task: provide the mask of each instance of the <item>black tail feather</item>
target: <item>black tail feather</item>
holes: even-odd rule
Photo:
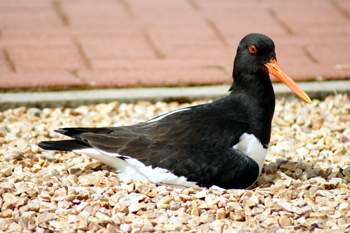
[[[63,140],[61,141],[44,141],[39,143],[38,146],[43,149],[48,150],[69,151],[75,150],[79,149],[83,149],[90,148],[92,147],[80,141],[74,140]]]
[[[111,132],[113,130],[106,128],[61,128],[57,130],[54,131],[56,132],[73,138],[77,140],[73,140],[51,141],[44,141],[39,143],[38,146],[43,149],[48,150],[69,151],[80,149],[92,148],[91,147],[91,146],[83,140],[80,136],[82,133],[90,132],[92,133],[103,134]]]
[[[111,129],[105,128],[61,128],[57,130],[53,130],[56,132],[76,139],[81,140],[80,135],[80,134],[88,132],[99,134],[106,134],[112,131]]]

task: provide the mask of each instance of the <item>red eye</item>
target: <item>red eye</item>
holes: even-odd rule
[[[252,46],[249,46],[249,51],[252,53],[256,53],[257,51],[256,47],[254,45],[250,45]]]

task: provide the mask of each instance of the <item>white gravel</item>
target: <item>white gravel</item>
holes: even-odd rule
[[[182,231],[205,232],[350,232],[350,101],[346,95],[328,96],[325,101],[313,100],[312,104],[307,104],[298,100],[287,101],[281,100],[277,101],[269,153],[262,173],[255,187],[251,190],[226,190],[216,187],[201,190],[172,188],[148,183],[147,181],[119,180],[114,171],[107,166],[86,156],[80,156],[70,152],[59,152],[43,151],[36,145],[43,140],[62,139],[63,137],[52,131],[60,127],[81,126],[94,127],[127,125],[147,120],[162,113],[188,106],[190,104],[167,103],[160,102],[153,104],[141,100],[138,104],[113,103],[78,107],[74,109],[60,108],[49,109],[23,108],[10,109],[0,113],[0,231],[13,232],[143,232],[151,231],[160,232]],[[191,104],[204,103],[208,101],[198,101]]]

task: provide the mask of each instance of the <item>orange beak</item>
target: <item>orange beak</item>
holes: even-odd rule
[[[268,72],[277,78],[287,86],[295,93],[301,98],[308,103],[311,103],[311,100],[307,94],[290,78],[283,70],[279,65],[275,59],[274,59],[270,62],[265,64],[265,65],[268,69]]]

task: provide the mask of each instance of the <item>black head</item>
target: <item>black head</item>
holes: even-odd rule
[[[249,90],[252,92],[256,92],[260,90],[261,94],[265,94],[260,89],[265,89],[266,92],[272,91],[272,86],[268,73],[272,74],[286,85],[304,100],[309,103],[311,103],[311,101],[307,94],[290,78],[277,63],[276,58],[274,42],[268,37],[264,35],[256,33],[246,35],[240,42],[234,62],[233,74],[234,82],[230,89],[232,92],[237,85],[242,89]]]
[[[246,74],[256,75],[263,74],[267,76],[268,72],[268,68],[264,65],[270,62],[276,58],[274,42],[268,37],[264,35],[256,33],[246,35],[240,42],[234,62],[233,77],[235,81]]]

